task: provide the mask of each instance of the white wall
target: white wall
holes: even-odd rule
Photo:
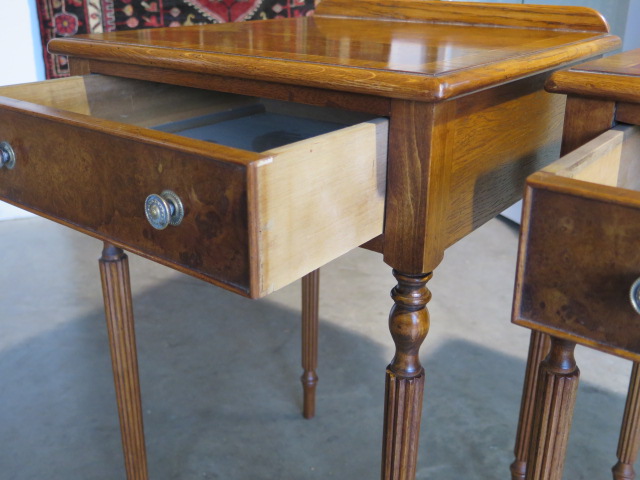
[[[624,37],[623,50],[629,50],[637,48],[640,48],[640,0],[630,0],[629,9],[627,19],[626,32]]]
[[[35,0],[3,0],[0,9],[0,56],[3,60],[3,65],[0,69],[0,85],[5,85],[43,80],[45,75],[44,68]],[[26,212],[0,201],[0,220],[31,215]]]

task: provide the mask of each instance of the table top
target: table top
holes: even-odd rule
[[[507,82],[615,48],[620,40],[609,33],[607,24],[596,11],[578,7],[504,5],[398,0],[387,2],[382,6],[371,0],[340,1],[326,0],[319,6],[315,17],[105,33],[52,40],[49,46],[50,51],[77,57],[307,86],[417,100],[438,101]]]
[[[635,103],[640,103],[640,48],[585,63],[564,71],[556,72],[550,79],[546,86],[548,91]]]

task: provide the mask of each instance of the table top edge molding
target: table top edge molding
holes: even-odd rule
[[[107,62],[153,67],[204,74],[209,74],[286,84],[425,102],[438,102],[460,96],[565,65],[578,59],[608,52],[620,46],[620,39],[614,35],[602,34],[575,43],[569,48],[565,46],[551,47],[523,54],[516,57],[467,67],[436,75],[413,72],[405,72],[285,59],[261,57],[258,63],[255,57],[235,54],[170,49],[148,45],[127,45],[79,37],[54,39],[49,44],[49,50],[53,53]]]
[[[545,86],[546,90],[553,93],[557,93],[604,99],[612,101],[618,101],[640,103],[640,76],[615,74],[598,71],[581,70],[577,68],[557,72],[550,78]]]

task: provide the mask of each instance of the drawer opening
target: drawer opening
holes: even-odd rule
[[[82,76],[0,88],[0,95],[41,105],[99,118],[142,127],[258,153],[331,132],[375,118],[371,115],[332,108],[304,105],[287,102],[131,79],[98,75]]]
[[[640,157],[637,153],[640,149],[640,126],[620,124],[566,155],[557,161],[543,169],[544,172],[551,173],[559,176],[603,185],[640,191]]]
[[[157,126],[153,129],[209,142],[259,153],[335,131],[345,127],[344,123],[316,119],[303,116],[297,116],[268,109],[262,102],[251,105],[241,107]]]

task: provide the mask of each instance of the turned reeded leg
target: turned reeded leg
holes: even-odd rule
[[[538,331],[532,330],[531,335],[522,396],[518,426],[514,451],[515,459],[511,466],[511,474],[512,480],[524,480],[526,474],[527,456],[529,451],[534,409],[534,401],[537,389],[538,371],[539,365],[549,352],[549,336]]]
[[[382,480],[411,480],[415,478],[425,374],[419,360],[419,349],[428,332],[429,326],[429,316],[426,306],[432,295],[425,286],[433,274],[407,275],[394,271],[398,284],[390,293],[395,303],[390,313],[389,326],[396,350],[395,356],[386,371],[386,390],[383,441]]]
[[[139,380],[129,272],[127,256],[121,249],[106,243],[99,261],[111,355],[126,471],[128,480],[147,480],[148,476],[143,427],[141,399]]]
[[[614,480],[631,480],[635,478],[635,471],[633,465],[637,457],[640,445],[640,373],[639,364],[634,362],[632,370],[624,413],[622,423],[617,452],[618,461],[612,469]]]
[[[571,425],[579,378],[579,372],[573,355],[575,343],[551,337],[550,353],[540,365],[537,392],[535,401],[531,443],[527,464],[526,480],[561,480],[563,471],[566,449]]]
[[[315,414],[315,395],[318,378],[316,373],[318,353],[318,326],[319,292],[319,270],[315,270],[302,278],[302,363],[303,373],[301,379],[303,387],[303,416],[308,419],[313,418]]]

